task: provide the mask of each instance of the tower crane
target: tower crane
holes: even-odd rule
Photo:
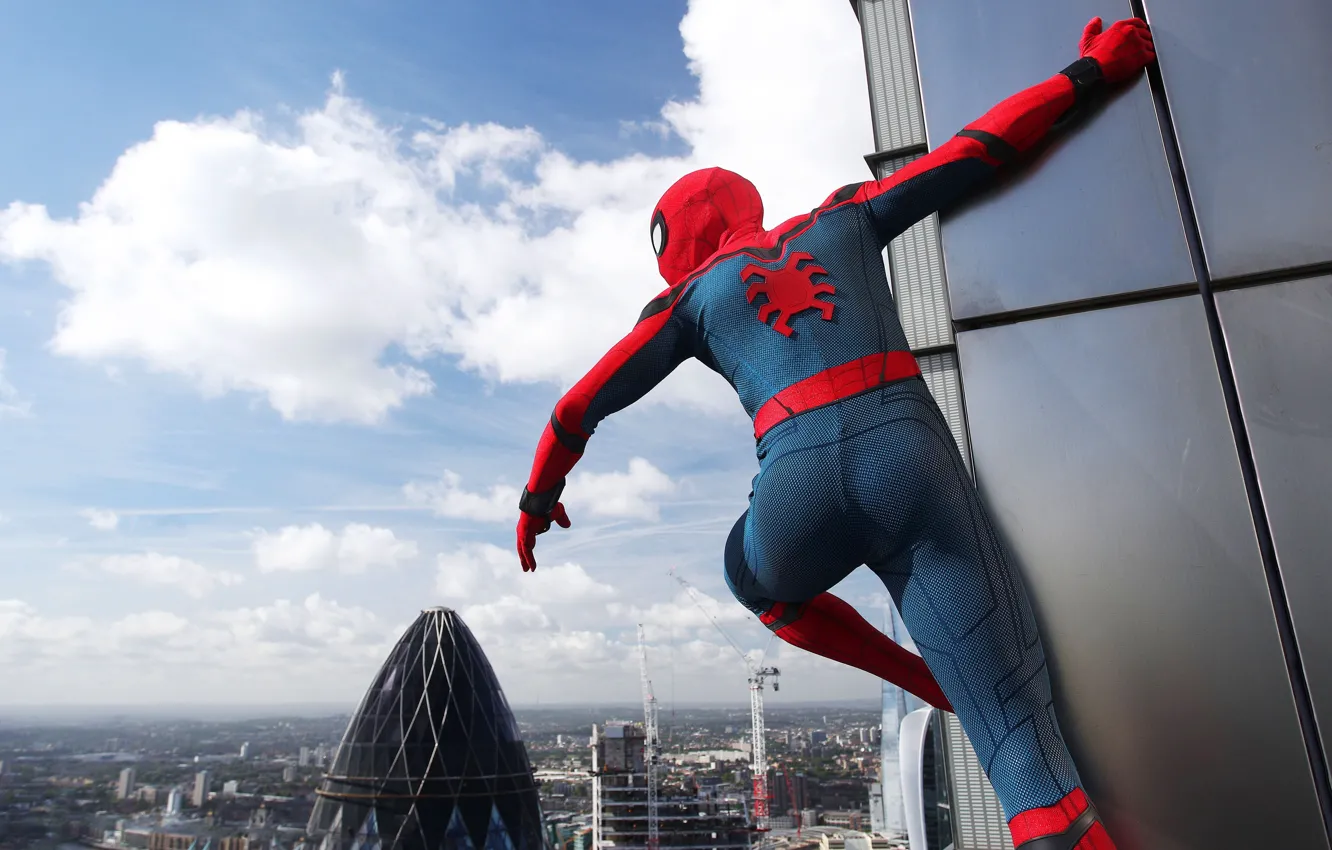
[[[648,818],[647,823],[647,850],[658,850],[660,841],[659,826],[658,778],[661,753],[658,724],[657,703],[648,673],[645,636],[643,625],[638,624],[638,643],[640,658],[642,691],[643,695],[645,738],[644,755],[646,777]]]
[[[765,840],[764,834],[770,831],[770,790],[768,786],[763,693],[767,681],[771,679],[774,692],[779,690],[779,669],[752,663],[750,659],[729,636],[717,620],[703,604],[697,591],[683,578],[672,574],[700,609],[741,658],[747,668],[750,696],[752,744],[751,753],[754,829],[759,834],[760,847]]]

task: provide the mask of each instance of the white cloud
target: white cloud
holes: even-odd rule
[[[485,633],[499,632],[509,636],[517,632],[544,631],[551,627],[551,622],[540,605],[516,596],[504,596],[490,603],[467,606],[460,611],[464,621],[476,632]]]
[[[266,605],[205,612],[188,618],[169,611],[151,610],[101,622],[87,617],[48,617],[34,607],[17,600],[0,600],[0,665],[7,671],[5,703],[87,703],[89,694],[119,702],[160,702],[160,693],[176,693],[182,700],[219,703],[336,700],[348,703],[358,697],[400,633],[400,623],[387,624],[363,607],[347,606],[314,594],[296,602],[280,599]]]
[[[378,617],[364,608],[343,606],[316,593],[309,596],[299,605],[281,599],[271,605],[220,613],[213,620],[224,626],[228,640],[234,643],[257,645],[293,642],[316,646],[357,644],[381,636]]]
[[[261,529],[254,533],[252,548],[258,568],[262,571],[311,571],[337,568],[346,573],[361,573],[371,568],[394,567],[417,556],[418,548],[414,541],[400,540],[391,529],[355,523],[348,524],[339,534],[316,523],[305,526],[286,526],[274,533]]]
[[[463,488],[461,476],[450,470],[446,470],[438,482],[411,482],[404,486],[404,494],[411,502],[429,506],[438,516],[486,522],[514,521],[521,489],[501,484],[492,485],[486,493],[469,492]]]
[[[450,604],[482,597],[493,600],[501,597],[510,596],[539,604],[572,605],[580,606],[615,596],[614,588],[591,577],[581,565],[569,562],[553,565],[541,564],[535,572],[523,573],[515,551],[490,544],[475,544],[437,556],[436,589],[445,602]]]
[[[584,508],[594,515],[617,517],[629,517],[654,520],[659,518],[659,506],[649,498],[674,492],[676,486],[669,476],[645,459],[636,457],[630,460],[627,472],[597,473],[578,473],[568,486],[568,500],[571,506]]]
[[[181,634],[189,628],[189,621],[183,617],[173,613],[162,611],[150,611],[128,615],[114,623],[111,630],[113,637],[128,640],[158,640]]]
[[[141,554],[112,555],[102,558],[98,565],[104,572],[134,580],[142,583],[176,588],[195,598],[201,597],[218,587],[229,586],[242,582],[242,577],[235,573],[219,570],[211,570],[195,562],[176,556],[169,556],[154,552],[146,552]]]
[[[391,529],[360,524],[350,524],[344,528],[338,545],[337,561],[345,572],[359,573],[373,567],[396,567],[400,562],[414,559],[418,553],[417,543],[411,541],[399,540]]]
[[[534,572],[524,574],[514,551],[487,544],[474,544],[437,556],[436,590],[442,603],[454,607],[477,636],[493,664],[502,671],[506,682],[530,681],[532,676],[546,677],[556,670],[565,672],[565,688],[574,680],[567,678],[577,671],[591,671],[611,660],[620,660],[616,641],[606,633],[605,601],[617,597],[616,589],[590,575],[584,567],[576,563],[543,564]]]
[[[725,644],[726,639],[719,630],[733,630],[739,625],[748,623],[753,617],[751,612],[729,599],[722,601],[696,590],[697,599],[682,591],[669,601],[652,603],[646,606],[612,602],[607,607],[609,615],[620,623],[643,624],[647,640],[662,640],[676,635]]]
[[[255,113],[155,125],[151,138],[124,152],[105,181],[74,218],[56,219],[41,205],[14,202],[0,216],[0,259],[44,262],[69,293],[52,344],[59,354],[100,361],[133,359],[155,370],[187,376],[205,393],[256,392],[286,418],[372,421],[433,387],[421,364],[441,353],[494,380],[572,382],[631,325],[640,307],[662,287],[646,236],[649,211],[665,187],[689,169],[720,164],[746,173],[765,195],[770,224],[810,209],[840,185],[868,177],[861,156],[872,148],[860,38],[852,10],[821,0],[693,0],[680,27],[690,68],[700,82],[697,98],[664,105],[660,118],[688,152],[672,159],[634,155],[610,162],[575,162],[529,128],[428,124],[418,132],[398,132],[345,92],[338,76],[323,107],[300,116],[293,127],[271,127]],[[653,398],[735,412],[735,402],[716,375],[692,366]],[[778,109],[754,92],[782,92]],[[487,186],[484,203],[468,187]]]
[[[113,531],[119,526],[120,516],[113,511],[94,508],[89,508],[81,511],[81,515],[87,519],[92,528],[103,531]]]
[[[0,419],[9,418],[25,418],[31,414],[31,403],[21,398],[17,390],[6,378],[4,373],[5,369],[6,349],[0,349]],[[0,257],[4,252],[0,250]]]
[[[668,475],[643,458],[631,458],[626,471],[605,473],[579,472],[573,476],[562,498],[569,510],[576,515],[585,512],[594,516],[625,517],[653,520],[659,519],[659,507],[655,498],[674,492],[677,486]],[[440,516],[486,522],[511,522],[516,519],[520,488],[497,483],[484,493],[465,490],[460,475],[447,469],[437,482],[411,482],[404,487],[404,493],[410,501],[428,506]]]

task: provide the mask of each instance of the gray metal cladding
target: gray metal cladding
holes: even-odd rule
[[[1096,803],[1120,846],[1149,848],[1266,847],[1328,848],[1319,812],[1200,298],[1188,296],[959,333],[959,351],[978,482],[1030,591],[1050,664],[1060,724]]]
[[[917,80],[907,0],[861,0],[860,13],[865,51],[871,68],[870,83],[872,114],[877,149],[881,151],[898,149],[925,142],[925,128]]]
[[[1061,133],[1036,160],[1011,171],[1008,179],[942,217],[942,241],[952,318],[958,321],[1193,283],[1194,275],[1146,76],[1118,92],[1079,125]],[[1081,30],[1094,14],[1111,21],[1132,14],[1127,3],[1108,6],[1095,0],[1028,0],[1022,3],[985,3],[974,0],[916,0],[910,8],[930,145],[936,147],[1005,98],[1054,75],[1077,58]]]
[[[961,389],[957,355],[952,350],[917,357],[926,384],[939,406],[951,430],[969,470],[971,469],[971,459],[967,444],[967,427]]]
[[[1149,0],[1146,4],[1210,272],[1217,280],[1332,260],[1332,3],[1321,0]]]
[[[1216,296],[1283,580],[1324,746],[1332,735],[1332,563],[1332,392],[1329,379],[1332,360],[1332,276],[1222,292]]]
[[[953,338],[939,236],[937,215],[932,214],[911,227],[890,243],[888,254],[889,271],[899,315],[912,350],[951,344]],[[889,160],[879,164],[877,177],[881,179],[899,170],[923,154],[915,154]]]

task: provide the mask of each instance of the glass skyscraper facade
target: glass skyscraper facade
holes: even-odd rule
[[[372,683],[350,723],[322,785],[307,829],[323,850],[541,850],[545,847],[538,794],[528,756],[510,709],[490,665],[472,633],[454,611],[443,607],[423,611],[397,644]]]
[[[880,743],[882,827],[875,830],[889,836],[903,836],[907,834],[900,769],[899,740],[901,723],[907,714],[925,705],[920,699],[885,680],[882,684],[882,730]],[[896,607],[890,600],[885,607],[885,632],[903,647],[914,650],[914,645],[902,623]]]

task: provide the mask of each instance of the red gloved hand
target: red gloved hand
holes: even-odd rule
[[[1094,58],[1101,67],[1104,80],[1112,84],[1128,79],[1155,60],[1156,56],[1152,36],[1145,21],[1136,17],[1118,21],[1102,33],[1102,18],[1094,17],[1084,30],[1080,43],[1080,56]]]
[[[543,516],[521,512],[516,529],[518,554],[524,571],[534,571],[537,566],[534,555],[536,536],[549,530],[552,520],[563,528],[569,528],[571,523],[562,503],[556,502],[549,515]]]

